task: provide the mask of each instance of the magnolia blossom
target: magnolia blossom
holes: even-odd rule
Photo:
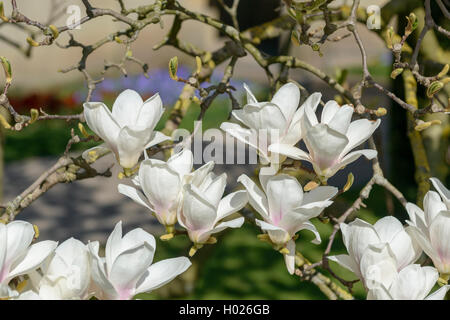
[[[377,154],[377,150],[367,149],[349,152],[363,143],[370,137],[380,124],[380,118],[376,121],[370,121],[366,119],[361,119],[351,122],[354,109],[348,105],[340,106],[333,100],[326,103],[323,109],[320,122],[317,119],[314,108],[310,105],[305,106],[305,115],[302,119],[302,130],[304,133],[304,141],[309,152],[309,154],[299,148],[286,145],[277,145],[269,147],[269,151],[278,152],[294,159],[311,162],[316,173],[324,182],[338,171],[350,163],[356,160],[362,155],[369,159],[373,159]]]
[[[130,299],[137,294],[154,290],[166,284],[172,280],[177,276],[187,270],[191,263],[186,257],[181,257],[163,260],[153,264],[152,263],[156,245],[154,237],[140,228],[136,228],[122,237],[122,223],[118,222],[108,239],[106,244],[105,257],[99,257],[99,244],[97,241],[88,243],[88,247],[92,256],[92,277],[99,291],[95,296],[101,299],[126,300]]]
[[[193,166],[193,155],[190,150],[186,149],[171,156],[167,162],[154,159],[147,159],[142,162],[137,177],[133,180],[134,184],[142,189],[143,193],[137,188],[121,184],[118,187],[119,192],[131,198],[138,203],[146,207],[154,213],[159,222],[165,226],[170,233],[177,220],[177,210],[182,198],[183,188],[183,184],[190,183],[197,185],[202,181],[213,168],[214,163],[210,162],[191,173]]]
[[[232,111],[233,117],[245,125],[248,128],[244,128],[237,124],[233,123],[225,122],[221,124],[220,128],[239,140],[258,150],[263,164],[272,163],[278,164],[284,161],[276,152],[270,152],[270,147],[274,148],[281,148],[284,146],[293,146],[302,139],[304,132],[301,127],[301,120],[306,106],[315,111],[320,101],[321,97],[321,93],[315,93],[310,96],[300,108],[298,107],[300,99],[300,92],[297,86],[292,83],[287,83],[280,88],[275,94],[270,102],[258,102],[254,96],[246,85],[243,86],[247,92],[247,104],[240,110],[236,110]]]
[[[357,218],[349,224],[341,223],[340,226],[342,233],[344,243],[349,255],[344,254],[335,256],[330,256],[329,259],[338,263],[345,268],[351,271],[361,279],[367,288],[370,287],[369,281],[375,281],[383,283],[388,282],[392,279],[394,272],[400,270],[414,262],[418,259],[422,251],[416,243],[408,234],[401,223],[395,217],[387,216],[376,222],[373,226],[366,222]],[[385,264],[386,260],[391,260],[395,268],[390,267],[389,263]],[[384,281],[378,277],[385,277]]]
[[[327,207],[332,204],[331,198],[338,192],[337,188],[328,186],[318,187],[309,192],[304,193],[300,184],[294,177],[284,174],[280,174],[269,177],[260,175],[260,180],[263,190],[261,190],[247,175],[241,175],[238,179],[245,187],[249,196],[249,203],[261,216],[263,220],[256,219],[256,224],[269,235],[271,242],[278,246],[287,248],[289,253],[284,254],[288,271],[293,274],[295,266],[295,243],[292,239],[297,232],[303,229],[311,230],[314,234],[315,238],[312,242],[318,244],[321,242],[320,235],[309,219],[316,217]]]
[[[13,221],[6,225],[0,222],[0,297],[9,297],[12,291],[7,284],[15,277],[26,274],[40,267],[46,258],[53,252],[57,245],[56,241],[42,241],[31,245],[35,234],[34,228],[30,223],[23,221]]]
[[[429,191],[425,196],[423,201],[424,207],[424,211],[414,204],[408,203],[406,207],[411,221],[407,221],[410,226],[407,229],[411,236],[417,241],[424,251],[432,260],[435,267],[444,275],[450,275],[450,191],[444,187],[440,181],[435,178],[430,178],[433,184],[439,194],[433,191]]]
[[[155,132],[154,129],[163,114],[164,110],[160,96],[156,94],[144,102],[138,93],[132,90],[126,90],[119,95],[114,104],[111,112],[105,104],[100,102],[89,102],[84,104],[84,116],[88,125],[105,143],[102,145],[84,152],[83,157],[88,158],[95,148],[98,152],[108,149],[114,153],[120,165],[126,169],[131,169],[136,165],[140,156],[145,149],[164,141],[170,138],[159,132]]]
[[[178,221],[181,226],[185,228],[191,241],[196,245],[201,245],[205,243],[210,239],[211,235],[219,232],[227,228],[239,228],[244,222],[244,218],[242,217],[226,221],[221,221],[224,219],[243,208],[248,201],[247,193],[243,190],[232,193],[223,198],[222,197],[225,190],[227,176],[225,173],[217,176],[212,172],[209,172],[205,178],[198,184],[188,184],[184,185],[184,192],[182,202],[178,211]]]
[[[29,275],[31,286],[31,292],[26,291],[18,298],[23,300],[36,299],[55,300],[84,299],[88,297],[88,289],[91,281],[90,262],[90,254],[88,248],[81,241],[71,238],[58,245],[53,255],[48,258],[45,263],[41,266],[40,271],[32,271]]]
[[[398,272],[393,279],[387,286],[382,284],[369,290],[367,298],[369,300],[443,300],[447,291],[449,290],[450,286],[447,285],[440,288],[430,295],[429,294],[436,283],[439,276],[437,271],[435,268],[427,266],[423,267],[417,264],[414,264],[407,266]]]

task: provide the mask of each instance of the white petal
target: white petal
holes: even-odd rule
[[[169,158],[167,162],[168,166],[178,173],[181,177],[188,174],[192,171],[193,165],[193,156],[192,152],[188,149],[183,149],[182,151],[178,153],[173,155]]]
[[[117,145],[120,165],[125,168],[133,168],[138,162],[139,158],[144,150],[145,146],[150,139],[151,132],[145,129],[143,130],[136,130],[126,126],[121,129],[119,135],[117,139]]]
[[[441,181],[436,178],[433,177],[429,179],[432,183],[434,187],[440,195],[445,203],[448,209],[450,209],[450,190],[445,187],[442,183]]]
[[[179,257],[177,258],[167,259],[158,262],[150,266],[141,278],[137,285],[136,292],[137,293],[149,292],[158,288],[159,288],[173,280],[176,277],[187,270],[191,265],[191,263],[188,258],[184,257]]]
[[[106,273],[109,274],[112,266],[114,262],[117,257],[121,252],[122,248],[121,249],[122,235],[122,221],[119,221],[115,226],[108,238],[107,241],[105,249],[105,253],[106,269],[107,267]]]
[[[164,162],[152,159],[149,159],[142,162],[139,171],[140,184],[145,195],[155,212],[162,217],[166,217],[170,211],[174,210],[181,190],[181,179],[177,172],[172,169]]]
[[[360,263],[362,256],[369,245],[372,244],[379,243],[379,238],[373,226],[366,222],[357,218],[352,223],[348,224],[341,223],[340,225],[344,243],[350,256],[355,260],[356,264]]]
[[[335,163],[329,170],[329,176],[331,176],[342,168],[355,161],[362,155],[366,157],[366,158],[370,160],[376,157],[377,156],[377,152],[376,150],[368,149],[363,149],[365,150],[360,150],[354,151],[348,154],[341,160]]]
[[[309,154],[297,147],[285,144],[271,144],[268,149],[271,152],[278,153],[286,156],[293,159],[298,160],[304,160],[310,162],[312,161]]]
[[[339,110],[340,108],[339,104],[335,101],[333,100],[329,100],[324,106],[322,111],[320,123],[327,124],[329,124],[335,115]]]
[[[6,275],[9,270],[5,270],[10,267],[6,265],[5,266],[5,261],[7,249],[7,244],[6,246],[7,240],[7,229],[5,224],[1,223],[0,224],[0,276],[0,283],[2,283],[3,279]],[[5,269],[4,271],[3,268],[5,268]]]
[[[129,197],[141,205],[153,211],[153,209],[148,205],[147,200],[143,194],[138,190],[134,187],[123,184],[119,184],[118,187],[118,192],[122,194]]]
[[[145,127],[153,130],[159,121],[164,112],[163,104],[161,99],[158,93],[157,93],[144,102],[141,108],[137,117],[136,125]]]
[[[145,149],[147,149],[153,146],[163,142],[165,141],[172,140],[172,138],[158,131],[154,131],[151,133],[151,137],[149,142],[145,145]]]
[[[435,217],[437,216],[440,211],[446,211],[447,209],[446,205],[443,203],[438,193],[433,191],[428,191],[430,192],[427,192],[424,198],[423,203],[425,213],[425,217],[427,225],[430,226],[432,223]]]
[[[153,255],[156,249],[156,244],[154,236],[150,234],[141,228],[135,228],[129,232],[122,238],[121,243],[121,251],[123,251],[135,248],[145,243],[149,244],[149,249],[153,251],[151,256],[153,260]]]
[[[289,235],[287,231],[279,227],[261,220],[255,219],[255,222],[262,230],[267,232],[272,242],[283,245],[289,241],[290,239],[291,241],[291,235]]]
[[[179,218],[182,222],[187,228],[189,230],[195,231],[196,230],[210,230],[213,226],[216,219],[216,208],[203,198],[195,188],[190,185],[184,185],[185,193],[183,198],[182,213]]]
[[[450,285],[446,285],[442,287],[434,292],[426,298],[424,299],[427,300],[444,300],[445,296],[447,292],[450,288]]]
[[[121,127],[128,126],[133,126],[135,125],[140,111],[143,104],[143,101],[141,97],[137,92],[133,90],[127,89],[120,94],[115,101],[112,108],[112,115],[113,117]]]
[[[311,242],[314,244],[320,244],[321,242],[321,238],[319,233],[316,228],[311,222],[307,221],[303,223],[300,228],[299,231],[305,229],[311,231],[315,236],[315,240],[314,238]]]
[[[291,176],[283,174],[271,177],[268,181],[266,188],[267,188],[266,192],[269,206],[269,214],[272,222],[276,225],[283,219],[284,214],[286,214],[302,204],[303,195],[303,191],[301,186],[297,179]]]
[[[440,265],[435,265],[441,273],[450,274],[450,215],[450,211],[440,211],[434,219],[430,227],[430,237],[431,245],[437,253],[440,261]]]
[[[264,219],[269,220],[268,208],[268,204],[266,196],[262,191],[249,177],[243,174],[238,177],[237,181],[243,184],[246,189],[248,193],[249,201],[250,204]]]
[[[410,226],[405,229],[405,230],[410,236],[433,261],[435,265],[439,263],[440,260],[438,255],[435,249],[433,248],[429,239],[418,228],[414,226]]]
[[[360,264],[360,269],[367,289],[371,289],[380,285],[380,284],[386,287],[390,286],[397,276],[397,269],[395,257],[386,243],[382,244],[381,243],[376,245],[369,245],[362,256]]]
[[[243,128],[237,124],[228,122],[224,122],[220,125],[220,129],[221,129],[235,138],[239,141],[243,143],[247,144],[254,149],[264,153],[264,151],[259,149],[258,146],[258,138],[256,133],[254,130],[248,129]],[[264,156],[267,157],[267,155]]]
[[[103,259],[98,255],[99,245],[100,244],[96,241],[88,243],[88,248],[91,254],[92,259],[91,260],[91,266],[92,278],[95,283],[101,291],[105,294],[106,298],[112,299],[116,299],[117,293],[113,286],[106,276],[106,272]]]
[[[323,124],[318,124],[307,131],[304,139],[311,157],[316,165],[322,170],[327,169],[335,165],[338,160],[340,154],[347,144],[348,140],[346,136],[338,132]]]
[[[343,150],[342,155],[343,155],[349,152],[353,149],[360,145],[368,139],[378,127],[381,122],[380,118],[375,121],[371,121],[366,119],[360,119],[352,122],[349,126],[346,135],[349,141],[349,142],[345,149]]]
[[[6,244],[6,255],[4,261],[5,265],[9,266],[22,257],[27,250],[31,243],[34,237],[35,233],[33,227],[30,223],[23,221],[14,221],[6,225],[7,242],[2,244],[4,247]]]
[[[337,194],[338,190],[336,187],[328,186],[320,186],[308,192],[304,193],[303,197],[302,206],[303,207],[321,206],[325,207],[329,205],[327,202]]]
[[[114,286],[118,294],[120,299],[131,299],[136,293],[135,291],[136,285],[140,278],[152,262],[154,250],[146,241],[139,247],[127,250],[121,253],[115,260],[108,278]]]
[[[259,102],[257,100],[246,83],[243,84],[245,90],[247,94],[247,104],[254,104]]]
[[[355,264],[353,260],[350,256],[345,254],[340,254],[342,255],[330,256],[329,255],[328,259],[337,263],[343,267],[351,271],[357,275],[359,277],[360,277],[359,272],[359,266]]]
[[[210,179],[205,179],[204,183],[200,184],[199,190],[201,193],[203,198],[215,207],[217,207],[220,201],[225,190],[227,177],[226,173],[222,173],[222,174],[216,177],[214,173],[210,173],[209,176]]]
[[[117,138],[119,134],[120,128],[119,124],[114,120],[112,115],[109,109],[103,103],[95,102],[83,103],[84,111],[84,115],[89,128],[93,131],[103,140],[110,146],[115,146]]]
[[[44,261],[47,257],[53,253],[58,243],[54,241],[45,240],[37,243],[30,246],[26,254],[21,261],[17,261],[12,267],[12,269],[8,275],[8,279],[11,279],[17,276],[28,273],[29,271],[37,269]]]
[[[203,240],[199,242],[207,241],[210,236],[210,235],[221,232],[225,229],[230,228],[240,228],[245,221],[246,220],[242,217],[236,219],[225,221],[220,223],[211,230],[206,232],[200,236],[201,240]]]
[[[248,127],[257,130],[264,130],[277,129],[282,131],[286,128],[287,124],[287,120],[284,115],[279,106],[275,105],[276,104],[266,102],[260,105],[252,105],[248,104],[241,110],[236,110],[232,112],[233,116],[239,120],[243,123]]]
[[[290,82],[284,85],[276,92],[271,101],[273,103],[279,106],[285,117],[289,123],[292,119],[294,114],[298,107],[300,99],[300,91],[296,84]]]
[[[287,250],[288,248],[289,254],[283,254],[286,266],[288,271],[290,275],[294,274],[295,270],[295,260],[296,252],[295,243],[293,240],[289,240],[286,246]]]
[[[217,215],[216,222],[221,220],[226,217],[240,210],[247,204],[248,200],[247,192],[245,190],[241,190],[230,194],[223,198],[219,203],[217,211]]]
[[[407,203],[405,207],[413,225],[420,229],[421,231],[425,233],[426,229],[427,229],[425,219],[425,215],[422,209],[420,208],[416,205],[412,203]]]
[[[344,135],[346,134],[350,124],[354,109],[350,106],[349,105],[345,105],[341,107],[340,106],[338,110],[334,115],[329,123],[328,122],[329,127]]]

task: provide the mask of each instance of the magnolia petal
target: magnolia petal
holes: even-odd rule
[[[113,117],[110,111],[105,104],[97,102],[89,102],[83,104],[84,110],[84,116],[89,127],[93,131],[103,140],[110,146],[114,146],[116,142],[120,130],[120,126]]]
[[[429,179],[432,183],[437,192],[439,193],[442,198],[448,209],[450,209],[450,190],[445,187],[442,183],[441,181],[436,178],[433,177]]]
[[[138,173],[142,190],[157,215],[164,218],[170,210],[175,210],[174,206],[176,205],[182,185],[181,178],[177,172],[170,168],[168,164],[162,161],[153,159],[143,160],[140,166],[139,173]]]
[[[141,97],[137,92],[133,90],[128,89],[119,94],[114,103],[112,109],[112,115],[113,117],[121,127],[128,126],[133,126],[135,125],[140,111],[143,104],[143,101]]]
[[[303,197],[303,191],[301,186],[297,179],[291,176],[283,174],[271,177],[268,181],[266,188],[266,193],[268,201],[270,219],[276,226],[282,220],[284,215],[301,205]]]
[[[422,209],[420,208],[416,205],[412,203],[407,203],[405,207],[406,207],[407,212],[411,220],[410,222],[407,222],[411,225],[413,225],[419,229],[425,234],[429,233],[428,232],[425,220],[425,215]]]
[[[246,190],[242,190],[230,194],[220,200],[217,211],[217,215],[216,222],[217,222],[236,212],[240,210],[247,204],[248,200],[248,196]]]
[[[247,84],[245,83],[244,82],[243,86],[246,92],[247,96],[247,104],[254,104],[258,103],[258,102],[254,95],[251,91]]]
[[[106,243],[105,252],[106,272],[108,274],[110,274],[112,265],[117,257],[121,252],[122,232],[122,221],[118,221],[113,230],[109,236]]]
[[[153,146],[163,142],[165,141],[172,140],[172,138],[158,131],[154,131],[151,133],[151,137],[149,142],[145,145],[145,149],[147,149]]]
[[[258,145],[258,138],[256,133],[254,130],[248,129],[243,128],[237,124],[228,122],[224,122],[220,125],[220,129],[224,131],[241,142],[247,144],[251,147],[262,152],[262,150],[259,150]],[[267,155],[264,156],[267,157]]]
[[[153,260],[154,253],[156,249],[156,244],[154,236],[145,231],[141,228],[136,228],[125,234],[121,241],[120,248],[121,252],[141,246],[144,243],[148,243],[149,247],[152,252],[151,256]]]
[[[5,224],[1,223],[0,224],[0,276],[0,284],[1,284],[3,280],[2,278],[6,276],[6,268],[9,268],[9,266],[5,266],[5,261],[7,249],[7,245],[5,245],[7,242],[7,229]]]
[[[353,260],[350,256],[345,254],[340,254],[342,255],[330,256],[329,255],[328,260],[338,263],[338,264],[354,273],[359,277],[360,277],[359,266],[355,264]]]
[[[140,278],[152,262],[154,250],[146,241],[143,244],[137,247],[121,252],[119,256],[115,260],[108,278],[114,286],[119,296],[119,299],[131,299],[135,294],[136,285]]]
[[[288,249],[289,253],[287,254],[283,254],[286,266],[288,271],[290,275],[294,274],[295,270],[295,261],[296,249],[295,242],[292,240],[291,240],[287,242],[286,247]]]
[[[340,108],[339,104],[335,101],[334,100],[330,100],[324,105],[321,116],[320,123],[327,124],[328,124],[332,121],[333,117],[337,114],[340,109]]]
[[[141,205],[148,208],[150,210],[154,211],[147,202],[147,200],[143,194],[137,189],[131,186],[130,186],[123,184],[119,184],[118,187],[118,192],[122,194],[129,197],[136,202]]]
[[[200,186],[198,191],[201,191],[202,197],[209,202],[212,206],[217,207],[222,197],[225,190],[227,177],[226,173],[222,173],[221,175],[217,176],[211,172]]]
[[[235,118],[236,118],[248,127],[252,129],[259,130],[266,130],[275,129],[279,130],[284,131],[287,125],[287,120],[284,115],[281,109],[278,105],[269,102],[265,102],[257,105],[253,105],[249,104],[245,105],[243,109],[239,110],[234,110],[232,113]]]
[[[331,128],[343,134],[346,134],[349,127],[354,110],[352,106],[347,105],[343,105],[345,106],[340,107],[338,111],[334,116],[329,124],[330,128]]]
[[[161,99],[158,93],[157,93],[151,97],[143,103],[138,113],[137,118],[136,125],[145,127],[151,130],[153,130],[159,121],[161,117],[164,112],[163,104]]]
[[[354,151],[346,155],[342,160],[338,162],[329,169],[329,176],[333,175],[342,168],[355,161],[361,156],[365,156],[368,160],[374,159],[377,155],[377,151],[372,149],[363,149],[365,150],[360,150]]]
[[[310,207],[316,206],[325,207],[329,205],[328,203],[330,199],[334,197],[338,192],[338,188],[330,186],[321,186],[303,194],[302,207]]]
[[[446,294],[449,289],[450,291],[450,285],[446,285],[442,287],[434,292],[426,298],[424,299],[427,300],[444,300]]]
[[[91,266],[92,278],[95,283],[105,296],[106,298],[113,299],[117,299],[117,293],[115,289],[107,277],[103,259],[98,255],[99,245],[98,241],[88,243],[88,248],[91,254],[92,259],[91,260]]]
[[[207,241],[209,237],[213,234],[218,233],[228,228],[238,228],[242,226],[242,225],[245,221],[244,217],[241,217],[236,219],[225,221],[220,223],[212,229],[200,235],[200,243],[204,242],[202,241]]]
[[[430,239],[431,245],[435,250],[438,256],[441,263],[437,266],[435,262],[436,267],[441,273],[450,274],[450,215],[450,211],[440,211],[434,219],[430,226]]]
[[[348,140],[346,136],[332,129],[327,125],[323,124],[319,124],[312,127],[306,132],[305,138],[305,143],[311,156],[311,157],[316,165],[323,170],[330,168],[336,164],[342,151],[348,143]]]
[[[388,288],[397,276],[397,269],[395,257],[387,243],[380,243],[375,245],[369,245],[363,254],[360,263],[361,274],[364,280],[365,286],[369,290],[380,285],[381,284]]]
[[[375,244],[380,242],[379,238],[373,226],[366,222],[358,218],[349,224],[341,223],[340,226],[343,238],[344,243],[350,256],[354,259],[356,264],[360,263],[362,256],[370,244]]]
[[[381,122],[380,118],[375,121],[371,121],[367,119],[359,119],[351,122],[348,128],[346,135],[348,139],[348,144],[342,152],[342,155],[344,155],[360,145],[368,139],[379,126]]]
[[[178,153],[173,155],[169,158],[167,162],[168,166],[178,173],[180,177],[181,178],[188,174],[192,171],[193,165],[193,156],[192,152],[188,149],[183,149],[182,151]]]
[[[446,205],[443,203],[438,193],[434,191],[430,191],[428,192],[427,192],[424,198],[423,203],[425,215],[425,220],[428,226],[432,226],[431,225],[433,221],[440,211],[446,211],[447,209]]]
[[[394,299],[399,300],[423,300],[431,290],[435,284],[438,278],[438,274],[435,268],[431,267],[422,267],[417,264],[413,265],[410,265],[406,267],[399,272],[398,277],[393,283],[389,290]]]
[[[285,118],[290,123],[294,114],[298,107],[300,99],[300,91],[298,87],[294,83],[290,82],[281,87],[274,95],[271,102],[279,106]]]
[[[313,162],[312,161],[309,154],[297,147],[285,144],[271,144],[268,149],[271,152],[278,153],[286,156],[296,160],[304,160],[309,162]]]
[[[48,240],[36,243],[30,246],[24,257],[18,263],[16,262],[12,267],[7,279],[12,279],[17,276],[25,274],[32,270],[37,269],[44,261],[47,257],[53,253],[57,245],[57,242]]]
[[[125,168],[133,168],[138,162],[139,158],[144,150],[145,146],[147,142],[150,138],[151,132],[145,129],[143,130],[135,130],[125,125],[120,131],[119,135],[117,139],[117,145],[120,165]]]
[[[156,289],[161,287],[173,280],[174,278],[183,273],[192,265],[189,259],[185,257],[179,257],[177,258],[173,258],[160,261],[150,266],[142,276],[138,283],[137,282],[136,294],[145,292],[149,292]]]
[[[182,209],[182,213],[179,218],[187,228],[187,229],[192,231],[201,230],[210,230],[213,226],[216,219],[216,208],[212,205],[200,195],[198,189],[190,185],[185,185],[184,187],[185,193],[183,198]]]
[[[306,106],[307,106],[315,111],[320,102],[321,98],[321,93],[318,92],[311,94],[298,110],[295,113],[285,134],[282,138],[281,141],[283,144],[294,145],[302,139],[304,134],[302,130],[302,119],[304,115]]]
[[[405,230],[415,241],[421,248],[433,261],[435,265],[440,261],[439,257],[436,251],[432,246],[430,241],[421,231],[421,230],[414,226],[411,225],[407,227],[406,226]]]
[[[310,231],[313,232],[313,233],[315,237],[316,238],[311,241],[314,244],[320,244],[321,242],[321,238],[319,233],[316,228],[311,222],[307,221],[303,223],[298,231],[305,229]]]
[[[261,220],[255,219],[255,222],[257,226],[259,226],[262,230],[267,232],[272,242],[283,245],[291,239],[291,235],[285,230],[279,227]]]
[[[6,255],[4,259],[5,265],[9,266],[21,258],[31,244],[34,237],[35,233],[33,226],[29,223],[24,221],[13,221],[6,225],[6,243],[4,242],[0,245],[5,247],[6,251]]]
[[[241,183],[246,189],[248,193],[248,197],[250,205],[266,220],[269,220],[269,216],[268,209],[269,208],[268,203],[266,196],[262,191],[253,181],[253,180],[244,174],[240,175],[237,180],[237,181]]]

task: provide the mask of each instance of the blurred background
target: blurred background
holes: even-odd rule
[[[246,223],[243,228],[221,233],[218,244],[202,249],[194,258],[198,263],[172,284],[142,298],[241,299],[324,299],[323,294],[311,283],[301,281],[287,273],[282,256],[268,245],[257,240],[258,228]],[[23,211],[18,218],[36,224],[40,230],[40,239],[64,240],[73,236],[83,241],[98,240],[104,243],[117,221],[122,220],[125,232],[140,226],[157,237],[164,232],[147,210],[117,192],[117,174],[119,170],[115,165],[111,179],[101,177],[56,186]],[[12,104],[20,113],[27,114],[31,108],[42,108],[49,113],[80,113],[87,91],[82,73],[75,71],[64,74],[58,71],[77,63],[81,55],[81,48],[62,49],[55,45],[35,48],[29,57],[22,49],[26,46],[26,35],[22,30],[7,24],[0,24],[0,55],[8,58],[12,64],[14,80],[8,95]],[[168,59],[178,55],[180,77],[187,77],[195,67],[195,60],[170,46],[155,51],[151,48],[163,40],[171,25],[173,17],[163,17],[161,25],[149,25],[132,45],[133,55],[149,65],[148,78],[143,75],[138,65],[127,64],[128,77],[124,77],[116,69],[107,70],[104,80],[93,93],[92,101],[103,101],[110,107],[119,93],[127,88],[136,90],[146,99],[158,91],[168,112],[173,105],[184,86],[170,79],[167,69]],[[10,201],[25,189],[63,153],[70,136],[70,127],[77,128],[77,124],[60,121],[46,121],[33,124],[19,132],[4,131],[2,202]],[[388,111],[375,135],[381,151],[381,164],[387,176],[403,193],[408,201],[415,202],[417,188],[414,179],[414,163],[407,135],[405,112],[377,91],[367,89],[363,102],[370,108],[385,107]],[[326,42],[321,48],[322,56],[305,46],[293,46],[288,53],[299,58],[334,76],[346,72],[348,83],[353,84],[361,79],[361,61],[360,52],[352,37],[336,42]],[[392,68],[392,57],[384,42],[364,25],[358,25],[367,52],[370,70],[376,81],[402,96],[401,84],[389,78]],[[432,175],[440,178],[448,186],[448,148],[449,118],[440,116],[443,124],[423,131],[423,138],[430,158]],[[260,100],[268,99],[269,89],[264,70],[259,67],[250,55],[238,60],[232,84],[237,90],[236,96],[241,105],[245,104],[243,82],[247,83]],[[350,171],[355,175],[355,184],[327,210],[340,214],[350,205],[371,175],[371,165],[365,158],[361,158],[340,172],[329,181],[330,185],[343,186]],[[76,5],[83,9],[81,1],[17,0],[20,11],[31,18],[40,21],[53,20],[55,25],[64,24],[69,17],[67,7]],[[238,19],[241,30],[272,20],[280,15],[280,0],[242,0],[238,9]],[[382,216],[393,215],[404,221],[407,212],[384,190],[376,185],[366,208],[357,213],[359,217],[372,223]],[[216,30],[192,21],[186,21],[180,33],[180,38],[206,50],[214,50],[222,47],[225,40]],[[82,43],[92,43],[121,28],[121,24],[104,17],[82,25],[81,29],[71,32]],[[105,61],[116,62],[123,57],[125,46],[113,43],[104,46],[89,57],[86,67],[94,77],[100,77]],[[203,129],[216,128],[227,119],[231,108],[230,100],[224,96],[216,99],[204,118]],[[335,93],[320,80],[301,70],[292,70],[290,77],[311,92],[322,91],[324,102],[334,98]],[[168,242],[158,241],[156,259],[186,255],[189,248],[189,240],[182,236]],[[227,15],[214,0],[180,0],[191,11],[203,13],[229,23]],[[311,261],[319,260],[327,242],[320,245],[311,244],[312,234],[302,231],[297,242],[298,250]],[[228,173],[228,192],[237,188],[236,179],[241,173],[252,174],[256,166],[234,165],[217,165],[215,171]],[[261,42],[260,48],[268,55],[278,55],[286,36]],[[179,127],[192,130],[193,123],[200,111],[199,106],[193,103]],[[332,231],[332,225],[313,220],[324,240]],[[120,9],[114,0],[91,0],[93,6]],[[219,82],[223,74],[224,64],[217,68],[210,80],[212,84]],[[130,0],[125,2],[128,9],[153,2],[148,0]],[[96,164],[95,168],[105,168],[115,161],[108,155]],[[85,143],[74,146],[74,156],[96,143]],[[366,0],[361,2],[362,7],[375,4],[381,7],[389,1]],[[337,273],[347,279],[354,279],[353,275],[334,264]],[[345,252],[340,238],[335,243],[332,254]],[[68,43],[68,35],[64,34],[56,40],[60,44]],[[359,283],[355,292],[357,297],[365,296]],[[439,42],[443,50],[448,50],[448,39]],[[163,129],[167,111],[157,128]],[[14,39],[15,44],[7,43],[2,36]],[[5,12],[10,13],[9,1],[5,5]],[[353,1],[333,1],[337,5]]]

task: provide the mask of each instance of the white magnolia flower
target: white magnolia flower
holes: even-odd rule
[[[254,96],[246,85],[243,86],[247,92],[247,104],[240,110],[233,110],[232,116],[246,126],[246,129],[235,123],[225,122],[221,124],[220,128],[239,140],[256,149],[260,156],[263,164],[271,163],[276,164],[282,163],[285,158],[281,159],[279,154],[270,151],[270,147],[275,148],[286,146],[293,146],[301,140],[304,132],[301,127],[301,120],[304,114],[305,106],[309,106],[312,110],[316,110],[321,98],[321,93],[315,93],[310,96],[300,108],[298,107],[300,100],[300,92],[297,86],[292,83],[287,83],[280,88],[275,94],[270,102],[258,102]]]
[[[131,169],[136,165],[140,156],[145,149],[164,141],[170,138],[161,133],[154,130],[164,111],[161,99],[157,93],[145,102],[144,102],[138,93],[132,90],[125,90],[119,95],[114,104],[111,112],[105,104],[101,102],[89,102],[84,104],[84,116],[88,125],[106,144],[93,148],[103,150],[107,149],[111,150],[115,155],[120,165],[126,169]],[[83,158],[89,158],[89,154],[93,149],[83,152]]]
[[[118,222],[108,239],[106,244],[105,257],[99,257],[99,244],[97,241],[87,244],[92,257],[92,277],[100,293],[95,296],[101,299],[124,300],[130,299],[137,294],[154,290],[166,284],[172,280],[177,276],[187,270],[191,263],[187,257],[181,257],[163,260],[152,265],[156,245],[154,237],[140,228],[136,228],[122,237],[122,223]]]
[[[424,251],[432,260],[435,267],[444,275],[450,275],[450,191],[444,187],[440,181],[435,178],[431,178],[432,183],[438,192],[430,191],[425,195],[423,203],[424,207],[424,211],[414,204],[408,203],[406,207],[411,221],[407,221],[410,226],[407,230],[413,238],[417,241]]]
[[[21,294],[19,299],[67,300],[72,299],[86,299],[88,296],[88,289],[91,281],[90,260],[90,254],[88,248],[81,241],[71,238],[58,245],[53,255],[49,257],[41,267],[41,271],[34,271],[29,274],[32,291],[27,291]]]
[[[440,288],[430,295],[429,294],[436,283],[439,276],[437,271],[435,268],[427,266],[423,267],[417,264],[412,264],[399,271],[388,285],[381,284],[369,290],[367,298],[369,300],[443,300],[447,291],[449,290],[450,286],[447,285]]]
[[[197,185],[201,182],[214,167],[214,162],[209,162],[203,166],[191,173],[193,166],[193,154],[189,149],[184,150],[171,156],[167,162],[155,159],[147,159],[142,162],[137,177],[132,180],[139,189],[122,184],[117,185],[119,192],[131,198],[138,203],[146,207],[154,213],[159,222],[165,226],[168,232],[173,231],[173,227],[177,221],[177,215],[178,207],[182,199],[183,185],[190,183]]]
[[[226,221],[221,221],[224,219],[243,208],[248,201],[247,192],[243,190],[232,193],[223,198],[222,197],[225,190],[227,175],[224,173],[217,177],[213,172],[209,172],[205,179],[198,184],[193,183],[184,185],[184,193],[182,201],[178,211],[178,221],[181,226],[185,228],[191,241],[196,245],[201,245],[205,243],[210,239],[211,235],[219,232],[227,228],[239,228],[244,222],[244,218],[242,217]]]
[[[377,270],[383,270],[388,267],[383,261],[389,256],[394,262],[396,270],[400,270],[418,259],[422,251],[418,245],[408,234],[399,220],[391,216],[386,216],[376,222],[373,226],[366,222],[357,218],[349,224],[341,223],[340,226],[344,244],[347,250],[348,254],[334,256],[330,256],[329,259],[338,263],[354,273],[368,286],[366,279],[369,274],[369,278],[373,279]],[[382,263],[376,269],[370,267]],[[393,274],[388,274],[389,279]]]
[[[351,120],[354,110],[351,106],[347,105],[340,107],[335,101],[331,100],[325,104],[322,113],[320,123],[317,119],[314,108],[307,104],[305,108],[305,115],[302,119],[302,130],[304,133],[304,141],[309,152],[309,154],[299,148],[285,145],[278,145],[269,147],[269,151],[278,152],[294,159],[311,162],[316,173],[324,182],[338,171],[350,163],[356,160],[362,155],[369,159],[373,159],[377,154],[377,150],[367,149],[349,152],[363,143],[370,137],[380,124],[380,118],[376,121],[370,121],[366,119],[361,119],[351,122]]]
[[[306,229],[312,231],[316,237],[312,242],[318,244],[321,242],[320,235],[313,224],[309,220],[317,216],[327,207],[332,204],[331,198],[337,193],[338,189],[334,187],[328,186],[318,187],[309,192],[304,193],[300,184],[294,177],[284,174],[281,174],[269,177],[260,175],[260,180],[263,190],[261,190],[247,175],[241,175],[238,179],[245,187],[249,196],[249,203],[261,216],[263,220],[256,219],[256,224],[269,235],[271,242],[278,246],[287,248],[290,254],[284,254],[288,270],[292,275],[295,265],[295,243],[292,239],[299,230]]]
[[[15,277],[26,274],[40,267],[46,258],[53,252],[57,245],[56,241],[42,241],[31,245],[35,234],[34,228],[30,223],[23,221],[13,221],[6,225],[0,222],[0,297],[8,297],[12,292],[9,288],[8,283]]]

